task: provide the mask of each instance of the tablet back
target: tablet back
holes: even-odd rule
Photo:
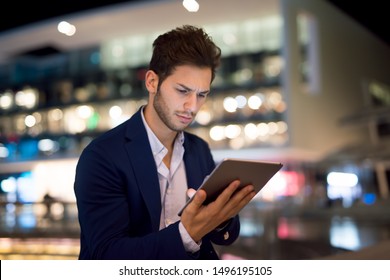
[[[201,188],[205,190],[207,194],[206,204],[216,199],[216,197],[234,180],[238,178],[241,182],[240,188],[252,183],[257,194],[275,174],[281,169],[283,165],[277,162],[270,162],[250,160],[227,158],[220,162],[214,170],[202,184]]]
[[[218,164],[210,175],[206,177],[199,189],[203,189],[207,192],[207,197],[204,203],[205,205],[215,200],[222,191],[233,181],[237,179],[241,181],[240,187],[243,187],[249,184],[253,185],[257,194],[275,174],[281,169],[283,165],[277,162],[270,162],[251,160],[228,158],[226,158]],[[183,208],[179,211],[178,215],[180,216],[187,205],[192,201],[193,197],[191,197],[186,203]]]

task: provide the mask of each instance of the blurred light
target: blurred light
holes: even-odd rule
[[[281,101],[282,103],[282,97],[280,93],[276,92],[272,92],[272,93],[268,95],[267,101],[271,104],[272,108],[277,107],[280,103]]]
[[[360,249],[360,243],[359,232],[357,226],[355,222],[349,218],[339,219],[341,218],[332,218],[330,228],[330,242],[333,247],[339,248],[343,248],[349,250],[356,251],[354,250]]]
[[[15,95],[15,101],[16,105],[23,107],[29,108],[30,109],[37,105],[38,99],[38,95],[37,90],[30,88],[29,88],[17,92]]]
[[[373,193],[367,193],[363,195],[363,203],[370,205],[374,204],[376,200],[376,195]]]
[[[132,92],[133,90],[132,86],[128,83],[124,83],[120,85],[119,91],[121,96],[125,97],[129,96]]]
[[[75,200],[73,189],[69,187],[73,184],[73,179],[75,175],[75,168],[77,164],[77,160],[72,158],[73,159],[64,159],[53,161],[41,161],[34,166],[32,170],[34,177],[34,188],[38,194],[38,198],[40,199],[44,193],[49,192],[54,197],[61,198],[61,201],[68,202],[74,202]]]
[[[253,78],[253,73],[251,69],[247,68],[244,68],[238,71],[234,74],[234,79],[236,83],[242,83],[248,81]]]
[[[261,136],[265,136],[268,135],[269,131],[269,126],[265,123],[259,123],[257,126],[259,135]]]
[[[38,141],[35,139],[23,139],[19,144],[19,154],[23,160],[23,158],[33,158],[37,156],[39,151],[38,148]]]
[[[197,12],[199,9],[199,5],[197,1],[195,0],[183,0],[183,3],[182,3],[186,10],[190,12]]]
[[[278,126],[275,122],[271,122],[269,123],[268,124],[269,130],[269,134],[273,135],[277,133],[278,131]]]
[[[59,149],[59,143],[50,139],[42,139],[38,141],[38,149],[43,152],[46,153],[54,153],[58,151]]]
[[[285,111],[286,111],[287,107],[286,103],[283,101],[280,102],[273,108],[276,112],[281,113]]]
[[[246,97],[242,95],[237,95],[235,99],[237,103],[237,107],[240,108],[246,107],[244,106],[247,104],[247,100]]]
[[[285,177],[286,183],[286,188],[284,193],[282,194],[285,196],[294,196],[298,195],[302,186],[304,186],[305,182],[305,176],[301,173],[293,171],[282,171],[281,174]]]
[[[343,187],[331,185],[327,185],[327,195],[329,199],[333,200],[337,199],[341,199],[343,207],[348,207],[352,206],[353,202],[353,200],[361,196],[361,188],[357,187],[351,187],[353,188],[347,187]]]
[[[7,203],[5,207],[6,212],[9,213],[15,213],[16,209],[16,205],[13,203]],[[14,227],[16,223],[14,220],[15,219],[6,219],[6,222],[7,226],[12,227]],[[7,201],[10,202],[14,202],[17,200],[15,199],[11,199],[9,195],[7,195]]]
[[[245,125],[244,130],[245,134],[248,138],[253,140],[257,138],[259,133],[258,132],[256,125],[252,123],[249,123]]]
[[[361,197],[361,187],[358,183],[358,176],[352,173],[334,172],[330,172],[327,177],[328,186],[327,187],[327,196],[331,199],[341,199],[343,207],[348,207],[352,206],[355,199]]]
[[[246,218],[242,218],[240,222],[241,225],[240,230],[240,236],[245,237],[251,237],[262,236],[264,233],[264,226],[261,220],[254,222],[250,219]]]
[[[271,78],[280,75],[283,64],[283,61],[280,56],[273,56],[271,57],[267,57],[264,61],[264,73],[266,76],[267,77]]]
[[[255,199],[261,200],[263,199],[269,201],[273,201],[277,199],[279,197],[286,193],[288,181],[287,183],[287,176],[284,175],[284,171],[279,171],[281,172],[276,173],[267,183],[263,188],[255,197]]]
[[[8,148],[1,143],[0,144],[0,158],[7,158],[9,156],[9,152]]]
[[[0,184],[1,190],[4,192],[15,192],[17,188],[17,185],[15,177],[9,177],[9,178],[2,180]]]
[[[229,147],[236,150],[243,148],[245,144],[245,139],[242,137],[238,137],[231,139],[231,141],[229,143]]]
[[[17,153],[18,145],[19,144],[15,141],[11,141],[13,142],[9,142],[5,144],[5,148],[6,148],[8,152],[8,156],[6,156],[12,159]]]
[[[42,117],[41,113],[37,112],[35,112],[31,115],[35,118],[36,122],[36,123],[40,123],[42,121]]]
[[[32,175],[32,172],[28,171],[29,172],[23,172],[17,179],[17,188],[19,199],[22,202],[34,202],[36,199],[36,193],[37,189],[33,187],[35,186],[34,179]]]
[[[248,105],[251,109],[256,110],[260,108],[262,104],[263,101],[262,100],[258,95],[252,95],[248,100]]]
[[[69,125],[67,128],[68,132],[72,134],[77,133],[81,133],[85,131],[87,127],[85,121],[81,121],[80,119],[73,119],[70,116],[69,119],[70,120],[72,119],[72,121],[69,121]]]
[[[283,239],[290,239],[297,240],[302,239],[305,235],[305,230],[300,224],[292,222],[287,218],[283,217],[278,218],[277,233],[278,238]]]
[[[0,95],[0,108],[5,110],[11,108],[11,107],[13,104],[13,96],[11,92],[9,91],[7,91]]]
[[[80,118],[85,119],[87,119],[92,116],[93,112],[94,111],[92,107],[85,105],[81,105],[76,108],[77,114]]]
[[[223,40],[226,45],[235,45],[233,44],[237,43],[237,38],[234,34],[230,33],[227,33],[223,35]]]
[[[114,106],[112,106],[109,110],[109,114],[111,118],[115,120],[115,119],[119,119],[120,118],[122,114],[122,108],[116,105]]]
[[[234,125],[232,124],[225,127],[225,136],[230,139],[233,139],[239,136],[241,132],[241,129],[239,125]]]
[[[65,21],[62,21],[58,24],[57,29],[59,32],[68,36],[73,36],[76,32],[76,27],[73,25]]]
[[[36,225],[36,218],[32,210],[28,209],[23,209],[26,210],[18,214],[18,223],[21,228],[25,228],[27,229],[34,228]]]
[[[278,133],[281,134],[286,133],[288,128],[287,123],[283,121],[278,121],[280,122],[277,122],[278,129]]]
[[[54,217],[56,217],[61,218],[61,217],[64,213],[64,211],[65,209],[63,204],[58,202],[56,202],[51,205],[51,212]]]
[[[112,52],[112,56],[118,58],[118,57],[122,57],[124,54],[124,50],[123,46],[119,45],[115,45],[114,47],[113,45]]]
[[[57,108],[58,109],[54,109],[50,110],[48,114],[49,120],[53,121],[57,121],[62,119],[63,118],[63,114],[62,110],[61,110]]]
[[[223,102],[223,106],[226,111],[231,113],[236,111],[236,110],[238,106],[236,99],[235,99],[232,97],[226,97]]]
[[[100,53],[98,52],[93,52],[90,56],[90,60],[91,64],[98,65],[100,61]]]
[[[334,172],[330,172],[327,176],[327,183],[332,186],[341,187],[352,187],[356,186],[358,182],[358,176],[352,173]]]
[[[223,140],[225,138],[224,127],[222,126],[215,126],[211,128],[209,133],[212,140],[217,141]]]
[[[93,112],[91,116],[90,117],[89,119],[88,117],[87,123],[86,125],[88,129],[92,130],[97,128],[100,118],[99,114],[97,112]]]
[[[211,120],[211,116],[210,112],[205,110],[200,110],[196,116],[196,120],[199,124],[203,125],[207,125]]]
[[[33,115],[29,115],[25,117],[25,121],[24,122],[27,127],[32,127],[36,124],[36,120],[34,116]]]

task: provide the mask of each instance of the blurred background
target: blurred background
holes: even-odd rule
[[[226,157],[248,158],[283,162],[284,167],[241,213],[242,228],[239,239],[230,247],[217,248],[223,259],[336,259],[357,258],[390,259],[390,203],[389,199],[390,159],[390,39],[384,25],[383,7],[372,2],[372,9],[367,8],[363,18],[372,18],[371,22],[361,21],[358,13],[349,14],[346,1],[304,0],[246,0],[234,1],[156,0],[152,1],[83,1],[60,3],[54,7],[39,1],[19,4],[15,0],[15,10],[6,11],[13,20],[2,22],[0,35],[0,259],[77,259],[79,247],[79,227],[73,187],[76,164],[81,151],[95,137],[129,118],[146,100],[143,78],[148,65],[153,39],[165,31],[184,24],[194,24],[205,28],[222,50],[222,63],[212,87],[212,93],[189,130],[209,141],[216,162]]]

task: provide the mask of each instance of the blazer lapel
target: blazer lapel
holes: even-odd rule
[[[195,151],[193,147],[189,144],[187,140],[185,138],[184,144],[185,152],[184,157],[184,161],[186,169],[187,183],[188,188],[191,188],[198,189],[202,182],[203,182],[204,176],[201,171],[202,170],[198,167],[200,166],[199,158],[196,154],[196,153],[200,153],[203,151]]]
[[[126,135],[129,140],[126,145],[126,149],[129,157],[131,168],[133,168],[138,187],[148,209],[151,218],[153,230],[158,232],[159,228],[161,211],[161,197],[159,184],[157,170],[151,150],[146,131],[142,121],[141,114],[139,110],[129,121],[127,128]]]

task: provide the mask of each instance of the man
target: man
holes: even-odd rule
[[[130,119],[97,138],[88,145],[81,154],[77,167],[74,187],[77,201],[81,231],[81,246],[79,259],[219,259],[218,255],[213,247],[212,242],[219,245],[231,245],[239,235],[239,212],[255,195],[251,185],[237,191],[238,181],[233,181],[215,201],[207,205],[202,205],[207,195],[204,191],[197,192],[193,200],[179,217],[178,213],[192,192],[199,187],[206,176],[210,174],[215,166],[208,144],[199,137],[184,131],[191,124],[210,92],[210,87],[220,62],[220,50],[201,28],[185,25],[161,35],[153,42],[153,52],[148,71],[145,76],[145,85],[149,95],[148,104],[140,108]]]

